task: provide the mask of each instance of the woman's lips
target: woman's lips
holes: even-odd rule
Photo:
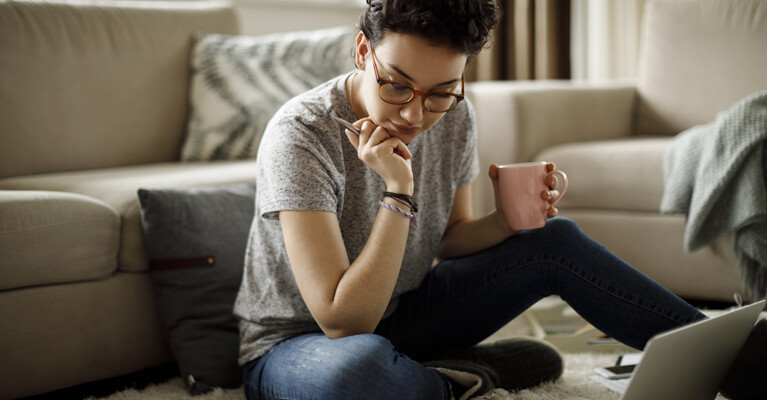
[[[412,127],[405,125],[401,125],[394,123],[392,123],[396,131],[401,134],[406,135],[412,135],[418,132],[421,129],[418,127]]]

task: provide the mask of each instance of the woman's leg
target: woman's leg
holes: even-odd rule
[[[331,340],[321,333],[314,333],[291,338],[276,345],[260,358],[244,366],[244,381],[246,397],[250,400],[293,399],[352,399],[356,398],[373,399],[450,399],[450,391],[446,378],[435,370],[426,367],[397,352],[388,340],[378,335],[366,334]]]
[[[471,346],[484,339],[542,298],[558,294],[583,317],[603,332],[632,347],[641,349],[653,335],[705,317],[693,307],[618,258],[583,233],[574,222],[563,218],[555,218],[548,221],[545,227],[520,233],[499,245],[474,255],[442,262],[433,268],[419,289],[402,296],[398,310],[380,324],[376,332],[390,339],[401,352],[416,357],[434,349]]]

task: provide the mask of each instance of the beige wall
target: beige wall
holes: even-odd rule
[[[242,33],[246,35],[259,35],[274,33],[325,28],[343,25],[352,26],[356,23],[364,5],[360,2],[351,2],[347,4],[340,2],[329,2],[324,4],[306,0],[233,0],[239,18]]]

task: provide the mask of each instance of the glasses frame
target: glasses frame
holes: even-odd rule
[[[375,76],[379,87],[378,95],[381,100],[389,104],[398,105],[402,105],[410,103],[414,99],[416,95],[420,95],[423,108],[430,112],[437,113],[444,113],[449,111],[456,107],[465,98],[464,83],[464,72],[461,76],[461,93],[459,94],[448,92],[426,92],[417,90],[408,85],[399,82],[382,79],[380,76],[377,66],[378,61],[373,48],[370,44],[371,53],[373,58],[373,64]],[[385,84],[393,84],[405,87],[411,90],[412,94],[409,99],[403,102],[392,102],[387,100],[382,96],[381,91]],[[435,94],[444,95],[449,95],[455,97],[456,99],[455,103],[449,108],[443,111],[434,111],[428,108],[425,102],[428,97]]]

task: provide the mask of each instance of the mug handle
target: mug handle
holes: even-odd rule
[[[561,177],[562,187],[559,191],[559,195],[555,198],[551,200],[551,206],[555,206],[565,193],[567,189],[568,181],[566,174],[560,170],[555,170],[550,172],[545,175],[545,179],[552,175],[558,175]]]

